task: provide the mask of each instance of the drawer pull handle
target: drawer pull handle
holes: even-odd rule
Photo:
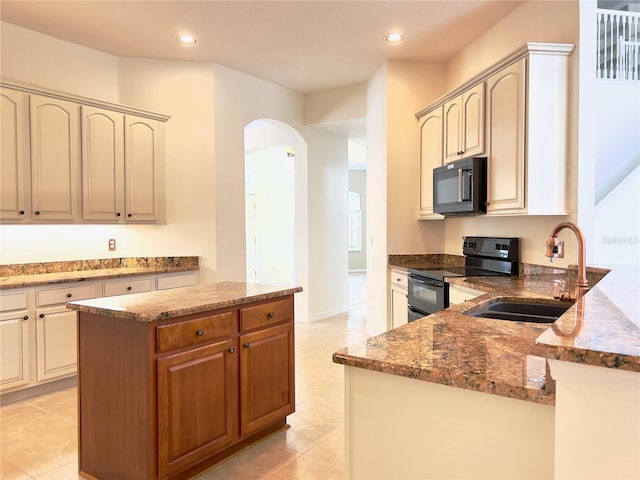
[[[203,329],[199,329],[196,331],[196,335],[199,336],[203,336],[205,332]]]
[[[233,353],[235,352],[235,349],[232,347],[231,346],[228,350],[228,352],[232,354]]]
[[[272,311],[267,314],[268,318],[272,318],[275,317],[275,312]]]
[[[131,285],[130,287],[129,285],[127,288],[127,291],[131,291],[132,289]]]
[[[41,314],[43,313],[39,314],[39,318],[45,318],[45,314]]]
[[[71,298],[72,296],[72,294],[71,293],[67,293],[66,296],[67,298]]]
[[[250,343],[248,342],[244,343],[243,346],[244,348],[248,348],[250,347]]]
[[[24,317],[23,315],[23,320],[28,320],[29,318],[28,314],[27,316],[26,314]]]

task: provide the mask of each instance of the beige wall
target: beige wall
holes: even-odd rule
[[[364,118],[366,115],[366,83],[363,83],[354,85],[312,93],[305,95],[304,108],[304,118],[305,124],[310,125],[337,122],[359,118]]]
[[[417,214],[419,207],[420,172],[419,157],[419,124],[414,114],[442,94],[444,86],[444,64],[394,60],[388,62],[387,93],[387,160],[388,164],[387,191],[387,218],[388,252],[396,254],[413,253],[438,253],[442,251],[443,235],[443,222],[417,222]]]
[[[362,249],[359,251],[348,251],[348,265],[349,271],[362,271],[366,270],[366,197],[367,193],[366,184],[366,170],[348,170],[348,176],[349,190],[360,194],[361,198],[362,232]]]
[[[527,42],[579,43],[579,2],[571,1],[529,1],[514,10],[448,62],[446,70],[446,85],[447,91],[458,86]],[[489,235],[516,236],[521,238],[521,260],[528,263],[545,264],[549,260],[544,256],[546,238],[557,223],[568,220],[577,221],[578,180],[578,69],[579,47],[570,58],[569,131],[567,186],[570,211],[570,216],[532,216],[499,218],[483,217],[446,218],[444,252],[454,254],[461,254],[461,237],[465,235]],[[556,260],[556,264],[562,266],[576,263],[574,236],[565,233],[560,235],[566,242],[567,258]]]
[[[342,188],[346,192],[346,140],[304,125],[304,97],[298,93],[218,65],[189,62],[118,58],[2,22],[1,67],[2,76],[52,89],[157,111],[171,116],[166,129],[166,185],[167,225],[115,225],[1,226],[0,262],[14,263],[129,256],[199,255],[201,260],[201,281],[244,280],[245,270],[244,234],[244,127],[256,119],[272,119],[290,129],[296,140],[296,156],[304,160],[296,164],[296,236],[303,240],[296,243],[296,282],[306,290],[296,297],[296,309],[301,320],[346,307],[347,277],[346,226],[346,193],[339,196],[345,204],[341,211],[330,198],[333,209],[326,211],[321,195],[327,193],[323,181],[325,167],[332,179],[338,162],[344,164]],[[315,230],[338,231],[327,248],[314,253],[314,265],[323,267],[317,272],[309,271],[309,217],[317,222]],[[307,177],[307,150],[314,163],[315,179]],[[118,251],[107,252],[108,238],[118,239]],[[313,288],[309,288],[309,276],[317,278]],[[307,195],[308,191],[316,195],[310,204]],[[317,311],[308,310],[311,303]]]

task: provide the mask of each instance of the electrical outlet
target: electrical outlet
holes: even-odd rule
[[[108,250],[111,251],[116,251],[116,239],[109,239],[108,242]]]

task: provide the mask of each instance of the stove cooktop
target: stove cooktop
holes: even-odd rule
[[[457,267],[454,266],[450,267],[437,267],[415,268],[410,268],[408,272],[427,278],[442,280],[446,277],[460,277],[483,276],[508,276],[508,274],[465,266]]]

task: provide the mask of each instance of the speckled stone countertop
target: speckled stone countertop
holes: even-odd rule
[[[199,270],[199,258],[195,256],[177,256],[175,257],[138,257],[84,260],[0,265],[0,289],[10,289],[79,281],[95,280],[133,276],[194,270]]]
[[[273,299],[302,291],[302,287],[283,287],[237,282],[220,282],[214,283],[166,290],[72,302],[67,304],[67,308],[81,312],[85,312],[145,322],[149,322],[197,313],[205,312],[248,303]]]
[[[640,372],[640,306],[638,302],[637,283],[628,281],[635,273],[619,275],[599,269],[590,269],[588,274],[593,284],[601,279],[590,291],[551,326],[472,317],[463,313],[503,297],[552,300],[556,284],[563,284],[563,290],[570,290],[575,280],[575,270],[521,264],[520,276],[451,278],[448,282],[484,292],[481,296],[369,339],[364,344],[351,346],[335,353],[333,358],[336,363],[467,389],[545,404],[555,404],[555,382],[549,377],[546,359],[552,358],[591,365]],[[390,257],[390,268],[412,268],[411,262],[393,262]],[[436,258],[432,265],[421,263],[415,266],[443,266],[443,259]],[[621,300],[612,300],[613,291],[619,293]]]

